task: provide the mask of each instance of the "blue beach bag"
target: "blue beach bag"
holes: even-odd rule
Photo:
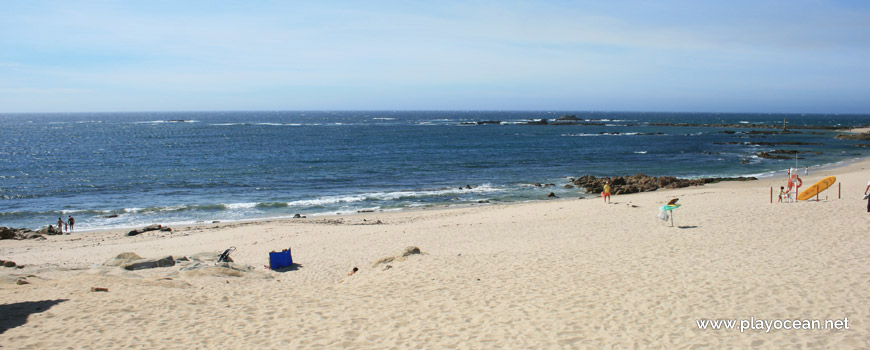
[[[270,268],[273,270],[279,269],[285,267],[291,266],[293,263],[290,247],[286,250],[281,252],[269,252],[270,264]]]

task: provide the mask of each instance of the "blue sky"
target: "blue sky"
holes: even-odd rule
[[[870,113],[870,6],[861,1],[759,1],[432,1],[5,1],[0,16],[0,112],[206,111],[221,110],[537,110]]]

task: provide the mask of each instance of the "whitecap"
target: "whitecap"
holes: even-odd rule
[[[254,208],[259,204],[255,202],[246,202],[244,203],[235,203],[223,204],[226,208],[231,209],[247,209]]]

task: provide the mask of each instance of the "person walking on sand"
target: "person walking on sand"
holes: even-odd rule
[[[610,203],[611,190],[610,186],[609,181],[607,181],[604,186],[603,189],[602,196],[605,202],[606,203]]]
[[[68,218],[69,232],[71,233],[74,229],[75,219],[70,215]]]
[[[780,189],[780,191],[778,199],[778,203],[782,203],[783,202],[783,198],[786,194],[786,192],[784,186],[781,186]]]
[[[63,227],[64,229],[64,222],[61,217],[59,217],[57,222],[58,232],[59,230],[60,234],[63,234],[64,232]]]

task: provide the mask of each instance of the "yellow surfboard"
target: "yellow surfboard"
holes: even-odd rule
[[[833,185],[836,181],[836,176],[829,176],[816,183],[813,185],[809,186],[797,196],[797,200],[805,200],[809,199]]]

